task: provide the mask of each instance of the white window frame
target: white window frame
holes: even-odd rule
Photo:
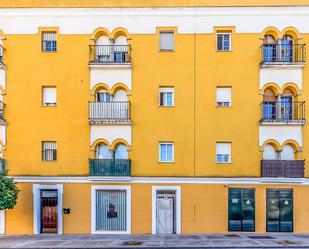
[[[157,192],[160,191],[175,191],[176,195],[176,234],[181,234],[181,186],[152,186],[152,234],[156,234],[158,232],[156,231],[157,225],[156,223],[157,219]]]
[[[175,95],[174,91],[174,87],[159,87],[159,106],[162,107],[173,107],[174,105],[174,95]],[[167,93],[172,93],[172,101],[171,105],[167,105],[166,96]],[[161,106],[161,93],[163,93],[165,97],[164,98],[166,99],[163,99],[163,103]]]
[[[171,30],[162,30],[160,31],[159,32],[159,50],[165,52],[175,51],[175,31]],[[172,33],[173,35],[173,44],[172,48],[162,48],[161,38],[161,34],[163,33]]]
[[[131,234],[131,186],[91,186],[91,233],[94,234]],[[127,201],[126,205],[127,209],[127,222],[126,220],[127,226],[127,230],[125,231],[104,231],[100,230],[100,231],[96,230],[96,191],[99,190],[125,190],[127,195],[126,197]]]
[[[33,184],[33,233],[36,234],[42,234],[40,233],[41,223],[41,206],[40,191],[43,190],[48,190],[52,189],[52,190],[56,189],[58,193],[57,195],[58,197],[58,226],[57,231],[58,229],[58,234],[62,234],[63,232],[63,216],[62,212],[63,194],[63,184],[51,185],[47,185]]]
[[[43,86],[42,89],[42,104],[44,107],[55,106],[57,105],[57,87],[53,86]],[[45,100],[46,98],[45,93],[45,89],[55,89],[55,102],[46,102]]]
[[[232,36],[230,32],[218,32],[216,35],[216,51],[223,52],[231,51],[232,49]],[[222,39],[223,44],[222,45],[222,50],[219,50],[218,45],[218,36],[221,35],[229,35],[229,48],[228,50],[224,50],[224,42]]]
[[[228,87],[221,86],[223,87],[219,86],[217,87],[216,88],[216,106],[219,107],[231,107],[232,105],[232,87],[226,86]],[[227,102],[222,102],[218,101],[218,89],[229,89],[230,91],[230,98],[228,102],[228,105],[220,105],[217,103],[225,103]]]
[[[216,163],[219,164],[230,164],[232,161],[232,154],[231,156],[232,152],[232,143],[230,142],[216,142]],[[230,146],[230,150],[228,156],[229,154],[229,161],[227,162],[221,161],[223,162],[218,161],[217,158],[218,155],[228,155],[226,154],[218,154],[217,151],[217,144],[229,144]]]
[[[174,161],[174,142],[159,142],[159,162],[162,163],[173,163]],[[164,144],[168,145],[172,145],[172,160],[170,161],[161,161],[161,145],[165,145]]]

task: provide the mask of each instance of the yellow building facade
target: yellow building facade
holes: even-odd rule
[[[220,1],[220,5],[213,1],[85,1],[79,4],[68,0],[50,1],[23,1],[2,1],[0,8],[1,64],[0,68],[1,112],[0,133],[2,162],[21,190],[17,205],[13,210],[0,211],[0,233],[7,234],[78,233],[109,234],[167,233],[288,232],[303,233],[309,231],[309,172],[305,161],[308,153],[305,142],[309,140],[306,122],[309,72],[307,65],[306,44],[309,39],[309,6],[305,1],[289,0],[279,5],[274,1]]]

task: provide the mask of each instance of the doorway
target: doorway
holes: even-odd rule
[[[40,201],[41,199],[41,207],[40,212],[41,210],[40,218],[41,216],[41,222],[40,233],[58,233],[58,191],[56,190],[41,190]]]
[[[156,211],[157,212],[156,219],[156,230],[158,234],[175,234],[176,232],[176,196],[175,191],[158,191],[156,196],[157,200],[157,204]]]

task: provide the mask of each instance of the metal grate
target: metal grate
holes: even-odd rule
[[[56,161],[57,159],[57,143],[54,141],[43,141],[42,144],[42,161]]]

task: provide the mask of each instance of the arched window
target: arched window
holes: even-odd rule
[[[127,49],[129,49],[127,41],[127,38],[124,36],[119,36],[115,39],[114,44],[114,58],[115,62],[123,62],[128,61],[129,57],[129,53],[128,55],[129,50]]]
[[[112,153],[109,149],[107,145],[103,144],[101,144],[96,147],[96,159],[112,159]]]
[[[264,147],[263,156],[263,160],[278,160],[278,154],[273,146],[269,144],[268,144]]]
[[[112,100],[112,95],[110,95],[107,91],[103,90],[101,90],[97,92],[96,95],[96,101],[99,102],[111,102]]]
[[[272,120],[276,119],[276,101],[277,99],[273,90],[272,90],[268,88],[266,89],[265,89],[263,97],[263,120]]]
[[[110,44],[111,46],[110,40],[107,36],[101,35],[96,41],[96,59],[97,61],[106,62],[111,60],[111,51]]]
[[[295,154],[294,150],[292,146],[287,144],[288,145],[285,145],[281,153],[281,160],[294,160],[294,156]]]
[[[115,159],[128,159],[128,152],[127,148],[124,144],[121,144],[117,145],[117,146],[115,150]]]
[[[127,40],[128,39],[124,36],[118,36],[115,40],[114,44],[117,45],[128,45]]]
[[[281,113],[282,119],[287,120],[292,120],[294,115],[293,114],[294,110],[293,103],[293,94],[291,90],[289,89],[284,89],[283,93],[281,96]]]
[[[282,61],[288,62],[292,62],[293,60],[293,53],[294,55],[293,46],[293,37],[290,35],[284,35],[282,40],[281,41],[281,55]]]
[[[270,35],[265,35],[263,43],[264,43],[263,50],[263,58],[264,62],[269,62],[276,61],[277,53],[276,53],[277,51],[276,40],[274,36]]]

